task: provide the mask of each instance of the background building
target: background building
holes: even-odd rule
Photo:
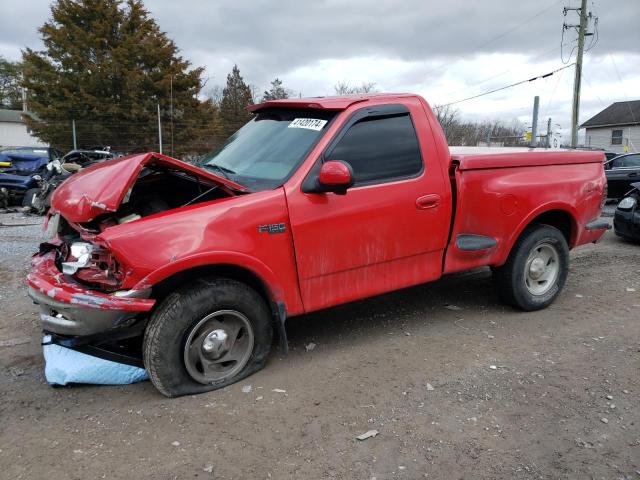
[[[638,152],[640,147],[640,100],[616,102],[611,105],[582,124],[581,127],[586,129],[585,145],[593,148],[600,148],[619,153]]]
[[[20,110],[12,110],[0,109],[0,147],[17,146],[48,146],[31,134],[22,117],[25,113]]]

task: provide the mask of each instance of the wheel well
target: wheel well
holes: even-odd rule
[[[246,284],[255,290],[258,294],[262,296],[271,311],[274,311],[274,303],[269,291],[265,284],[256,274],[249,270],[235,265],[220,264],[216,265],[207,265],[193,268],[179,272],[159,282],[152,287],[152,297],[160,301],[172,292],[184,285],[196,279],[211,276],[217,276],[236,280]]]
[[[574,221],[571,215],[565,211],[561,210],[552,210],[543,213],[534,218],[528,225],[537,224],[544,224],[552,226],[558,229],[563,235],[567,241],[567,245],[571,246],[574,232]]]

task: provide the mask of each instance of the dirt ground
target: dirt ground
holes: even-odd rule
[[[623,241],[609,233],[600,244],[586,246],[572,252],[571,272],[563,294],[553,306],[541,312],[523,313],[502,306],[493,293],[488,270],[450,276],[440,281],[288,321],[291,352],[287,357],[275,350],[265,370],[222,391],[170,400],[157,393],[149,382],[126,386],[81,386],[53,388],[45,383],[36,309],[26,295],[24,283],[29,254],[38,243],[38,226],[0,228],[0,479],[72,478],[155,479],[327,479],[487,479],[639,479],[640,467],[640,246]],[[374,428],[380,434],[361,442],[354,437]],[[16,215],[2,215],[0,221],[33,222],[35,217],[20,220]]]

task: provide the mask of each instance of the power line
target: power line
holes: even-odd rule
[[[545,108],[544,113],[541,117],[546,117],[550,109],[551,104],[555,95],[557,88],[558,87],[563,75],[563,71],[558,76],[555,84],[552,91],[547,104]]]
[[[609,57],[613,65],[623,94],[625,98],[625,102],[629,110],[633,122],[636,122],[636,120],[632,109],[627,96],[623,81],[618,69],[615,61],[611,52],[608,52]]]
[[[478,86],[488,81],[499,77],[505,74],[513,71],[513,67],[509,69],[504,71],[498,74],[487,77],[469,86],[469,88],[473,88]],[[544,52],[532,58],[528,59],[529,62],[533,62],[555,51],[559,50],[559,47],[556,46],[551,49]]]
[[[443,107],[452,105],[464,102],[500,91],[517,86],[522,84],[549,77],[556,73],[561,71],[576,64],[572,63],[573,64],[566,65],[562,67],[545,74],[544,74],[524,80],[502,87],[492,90],[476,95],[456,101],[452,102],[442,105]]]
[[[556,0],[547,7],[520,23],[503,33],[498,35],[479,45],[465,55],[463,56],[468,56],[477,52],[486,46],[496,41],[501,39],[517,30],[545,13],[560,3],[565,0]],[[438,66],[425,72],[423,75],[426,76],[430,74],[441,69],[446,63],[440,63]]]

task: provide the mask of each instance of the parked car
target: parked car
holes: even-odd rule
[[[0,188],[5,188],[6,202],[9,204],[16,204],[20,205],[23,201],[26,192],[30,189],[37,188],[39,181],[46,170],[46,164],[63,156],[59,150],[52,148],[26,147],[16,147],[0,150]]]
[[[42,173],[47,164],[54,159],[62,157],[62,152],[54,148],[42,147],[14,147],[0,150],[0,173],[6,173],[18,175],[32,175],[38,173]]]
[[[0,174],[0,188],[3,188],[6,192],[6,201],[7,205],[24,205],[28,198],[27,192],[32,191],[39,188],[40,182],[42,178],[41,174],[25,175],[5,174]]]
[[[623,199],[618,203],[614,216],[614,230],[616,235],[635,241],[640,241],[640,182],[631,183],[631,190],[627,192]]]
[[[631,183],[640,180],[640,153],[630,153],[617,156],[605,163],[605,173],[607,180],[609,198],[620,198],[631,189]]]
[[[153,152],[107,161],[70,177],[52,196],[47,230],[52,237],[34,257],[28,280],[30,297],[40,305],[42,326],[54,342],[69,346],[108,344],[126,338],[143,338],[142,358],[153,384],[168,397],[222,388],[263,368],[275,333],[286,350],[286,318],[441,278],[445,274],[490,265],[500,298],[517,309],[530,311],[548,307],[561,292],[568,274],[569,249],[599,240],[609,226],[598,218],[605,199],[603,152],[514,149],[476,149],[450,152],[438,122],[425,100],[415,95],[379,94],[375,95],[269,101],[249,107],[256,117],[196,166]]]
[[[37,185],[27,190],[23,198],[22,205],[26,207],[30,207],[35,213],[44,214],[49,209],[51,196],[57,187],[70,176],[84,168],[108,159],[114,158],[114,154],[107,150],[72,150],[63,156],[60,160],[56,159],[48,163],[43,174],[38,176]]]
[[[613,158],[620,155],[620,153],[615,152],[611,151],[607,151],[601,148],[583,147],[576,147],[577,150],[586,151],[593,151],[600,152],[604,153],[605,159],[605,161],[611,160]]]

